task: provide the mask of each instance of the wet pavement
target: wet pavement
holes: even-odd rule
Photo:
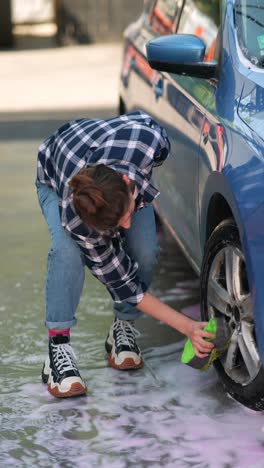
[[[46,254],[49,244],[48,233],[37,203],[34,188],[37,148],[40,142],[63,121],[83,115],[111,116],[116,112],[114,108],[98,109],[44,112],[8,113],[0,115],[0,146],[1,164],[0,205],[1,227],[0,232],[1,252],[0,275],[0,338],[1,355],[0,368],[1,383],[0,406],[0,466],[33,467],[96,467],[105,468],[154,467],[183,468],[188,467],[211,468],[247,467],[264,468],[264,416],[244,408],[225,394],[214,369],[202,373],[181,364],[180,355],[185,341],[182,335],[149,317],[144,317],[136,324],[141,333],[139,340],[146,366],[135,372],[121,372],[108,368],[104,348],[104,340],[112,319],[110,298],[104,287],[87,272],[85,287],[78,311],[78,325],[73,329],[72,340],[82,374],[88,385],[89,393],[87,397],[64,400],[53,399],[40,380],[40,372],[47,348],[47,336],[44,324],[44,297]],[[199,282],[168,233],[161,230],[159,234],[161,245],[161,256],[152,287],[154,293],[169,304],[194,317],[199,318]]]

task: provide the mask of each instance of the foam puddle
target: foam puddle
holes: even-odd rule
[[[148,349],[144,352],[146,366],[137,372],[120,373],[105,366],[84,370],[83,375],[90,389],[89,397],[70,400],[55,400],[46,391],[45,386],[37,382],[32,383],[22,377],[16,383],[16,390],[12,389],[13,379],[4,378],[6,393],[1,395],[1,406],[5,411],[1,415],[1,459],[5,461],[5,465],[48,466],[55,464],[62,466],[125,467],[133,464],[137,466],[196,467],[264,467],[263,431],[263,416],[242,407],[224,394],[213,369],[206,373],[200,373],[179,363],[179,343]]]

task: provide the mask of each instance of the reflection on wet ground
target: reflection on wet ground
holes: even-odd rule
[[[46,251],[48,247],[48,236],[35,199],[33,184],[35,173],[34,159],[39,140],[5,142],[0,145],[3,176],[0,189],[1,205],[1,247],[0,285],[1,393],[0,466],[77,467],[123,468],[130,467],[192,467],[207,468],[247,467],[264,468],[263,415],[247,410],[229,398],[224,392],[213,369],[204,374],[179,363],[184,340],[181,335],[149,317],[142,318],[137,324],[141,334],[139,341],[145,360],[144,368],[135,372],[119,372],[107,367],[104,346],[105,336],[112,319],[110,299],[104,288],[88,274],[85,288],[78,312],[78,326],[74,329],[72,339],[82,373],[89,387],[89,396],[70,400],[57,400],[50,396],[40,381],[40,372],[47,346],[46,332],[43,323],[43,297]],[[153,292],[173,306],[183,309],[192,316],[199,317],[199,282],[167,233],[161,233],[161,257],[153,285]]]

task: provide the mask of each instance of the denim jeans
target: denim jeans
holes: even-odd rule
[[[51,236],[52,245],[48,253],[46,288],[46,326],[50,329],[65,329],[70,328],[76,324],[76,311],[83,288],[84,278],[84,257],[78,245],[66,232],[61,224],[58,205],[58,198],[54,190],[43,184],[36,182],[37,191],[39,202]],[[125,237],[124,248],[131,258],[138,262],[139,267],[138,272],[139,278],[149,287],[157,261],[159,248],[157,241],[155,219],[153,207],[150,206],[134,213],[130,230],[125,230]],[[120,320],[134,320],[143,314],[137,309],[126,302],[113,304],[114,313]]]

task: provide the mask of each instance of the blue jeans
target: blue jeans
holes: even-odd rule
[[[46,289],[46,326],[50,329],[65,329],[70,328],[76,324],[76,319],[75,315],[82,291],[84,280],[84,257],[78,245],[65,231],[61,224],[59,213],[57,194],[46,185],[36,182],[37,191],[39,202],[51,236],[52,245],[48,253]],[[138,262],[139,266],[138,273],[140,279],[149,287],[157,261],[159,248],[157,242],[155,218],[153,207],[150,206],[134,213],[130,230],[125,230],[125,237],[124,248],[131,258]],[[125,302],[123,303],[114,303],[114,313],[120,320],[134,320],[142,314],[138,309]]]

